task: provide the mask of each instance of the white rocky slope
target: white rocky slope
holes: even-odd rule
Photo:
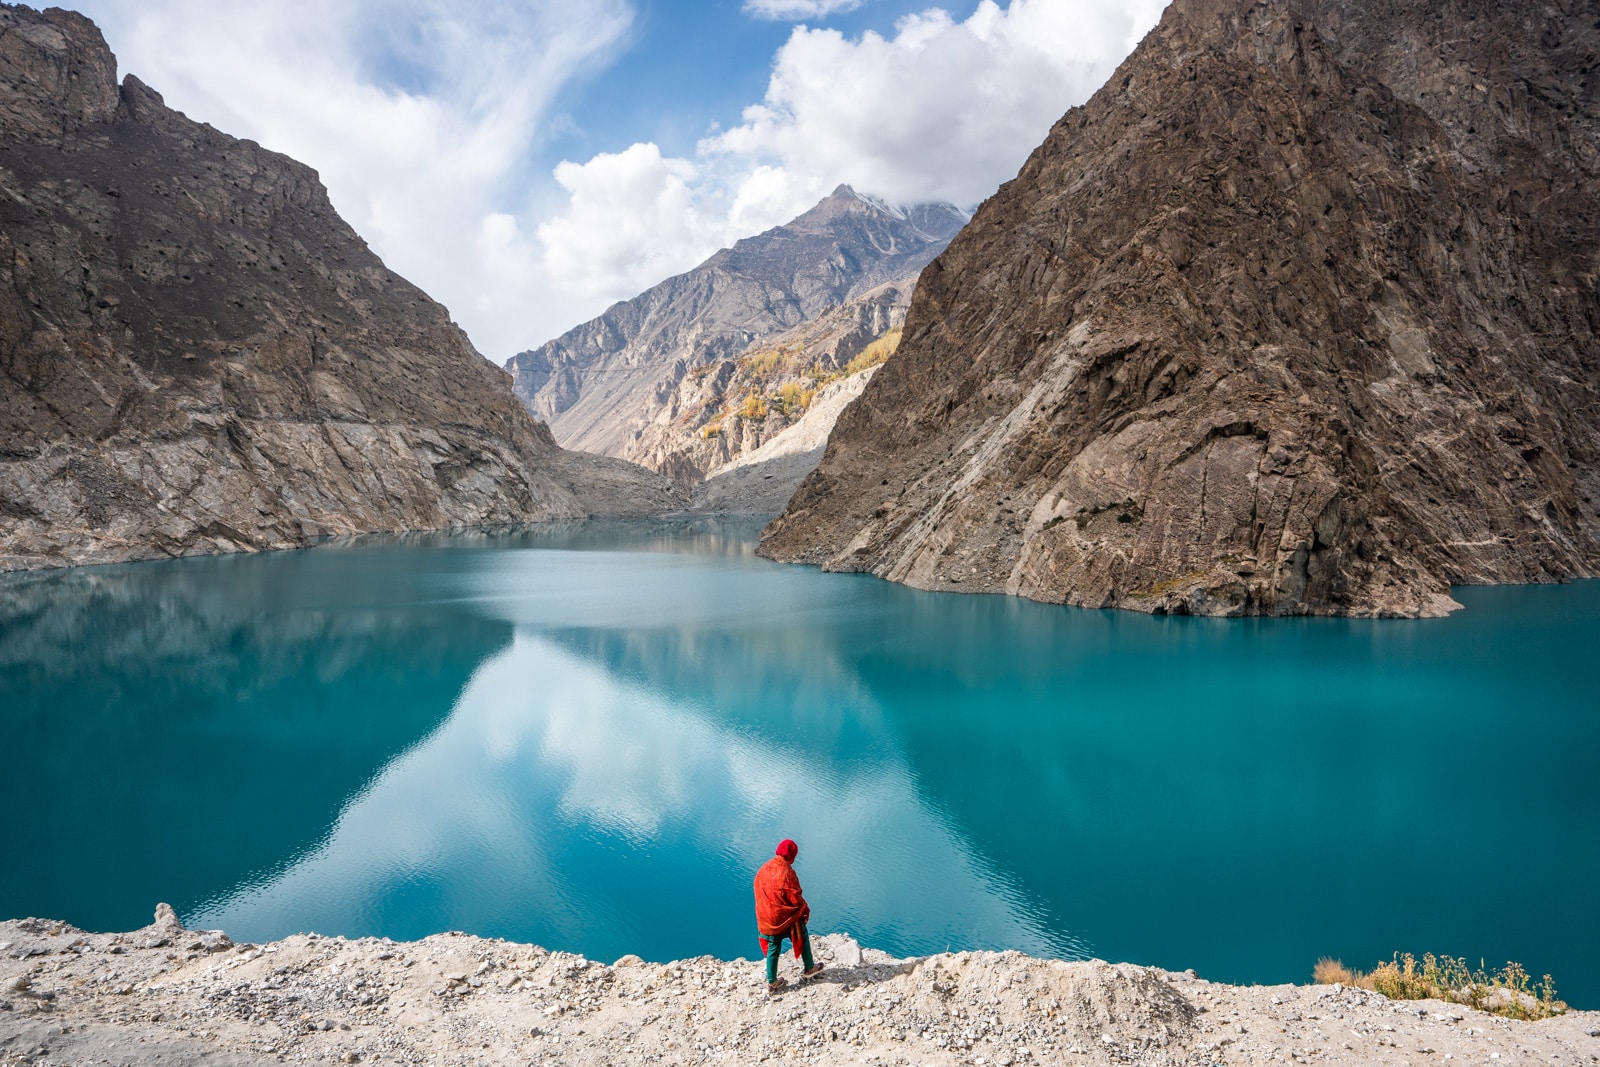
[[[1331,1064],[1580,1064],[1600,1062],[1600,1012],[1576,1012],[1535,1023],[1515,1022],[1439,1002],[1392,1002],[1379,995],[1337,986],[1240,987],[1211,983],[1193,975],[1122,964],[1041,960],[1014,953],[952,953],[902,960],[861,948],[843,934],[818,938],[824,974],[773,997],[766,993],[757,962],[700,958],[659,965],[627,956],[610,966],[533,946],[448,933],[408,943],[299,935],[265,945],[236,945],[220,934],[184,930],[164,904],[152,926],[128,934],[88,934],[59,923],[33,919],[0,923],[0,1066],[91,1063],[144,1064],[386,1063],[439,1065],[788,1063],[1025,1066],[1033,1064],[1262,1065],[1292,1062]],[[791,980],[798,964],[784,959]]]

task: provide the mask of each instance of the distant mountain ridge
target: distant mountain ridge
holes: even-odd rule
[[[1453,609],[1449,585],[1560,580],[1600,573],[1600,31],[1594,4],[1511,5],[1484,0],[1175,0],[1146,39],[1086,105],[1066,113],[1027,162],[920,277],[900,348],[836,423],[823,460],[762,539],[764,554],[933,588],[1012,593],[1046,601],[1171,613],[1432,616]]]
[[[70,11],[0,5],[0,419],[0,570],[302,545],[328,535],[512,522],[670,508],[679,502],[663,479],[620,461],[565,453],[509,393],[507,376],[479,356],[442,306],[392,272],[335,213],[315,172],[293,160],[187,119],[131,74],[118,86],[115,59],[92,22]]]
[[[834,309],[847,308],[839,335],[855,339],[834,349],[830,358],[845,361],[895,323],[907,302],[913,279],[967,221],[967,214],[948,204],[934,204],[898,209],[843,186],[791,222],[721,250],[695,269],[667,280],[536,349],[513,356],[507,363],[516,393],[565,446],[632,459],[663,469],[672,468],[675,445],[649,429],[679,417],[673,397],[691,371],[734,358],[756,342],[801,326]],[[714,459],[699,454],[683,461],[691,470],[682,479],[692,483]],[[896,294],[874,293],[888,285],[899,287]],[[848,309],[855,301],[865,301],[859,313]],[[685,426],[685,436],[700,427]]]

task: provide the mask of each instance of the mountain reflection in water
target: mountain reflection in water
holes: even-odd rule
[[[904,767],[887,760],[859,760],[854,771],[816,764],[811,755],[718,725],[664,693],[631,683],[536,636],[520,634],[513,644],[479,668],[441,729],[391,765],[345,808],[322,845],[264,885],[247,887],[199,913],[197,921],[254,936],[303,924],[318,930],[381,930],[411,937],[442,929],[492,930],[550,946],[578,945],[606,960],[634,951],[656,960],[709,951],[733,956],[753,954],[748,881],[753,868],[786,833],[802,837],[799,871],[829,929],[875,930],[886,936],[1047,948],[1048,942],[1008,891],[921,802]],[[903,897],[894,890],[902,878],[931,888]]]
[[[1600,737],[1588,660],[1600,639],[1600,585],[1456,591],[1469,610],[1432,622],[1178,619],[1071,610],[1002,598],[925,593],[854,576],[772,565],[752,555],[757,521],[580,524],[380,539],[298,553],[95,569],[0,579],[0,738],[11,758],[0,801],[37,816],[5,826],[5,848],[31,862],[0,869],[0,913],[49,915],[91,927],[130,928],[167,898],[186,920],[257,940],[298,930],[411,937],[454,928],[603,957],[754,954],[749,877],[780,837],[794,836],[818,926],[900,954],[992,946],[1183,967],[1223,981],[1301,981],[1322,954],[1366,966],[1399,950],[1519,960],[1582,1007],[1600,1003],[1600,920],[1588,899],[1600,862],[1586,846],[1600,783],[1588,768]]]
[[[513,638],[509,624],[479,615],[396,612],[393,599],[356,554],[283,553],[260,557],[226,557],[7,576],[0,588],[0,731],[7,764],[0,778],[0,802],[13,814],[0,831],[8,861],[0,864],[0,913],[64,918],[89,929],[124,930],[146,924],[157,900],[191,905],[208,891],[261,877],[324,837],[330,817],[355,789],[442,721],[475,668]]]

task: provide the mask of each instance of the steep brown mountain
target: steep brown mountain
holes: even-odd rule
[[[441,527],[662,509],[679,502],[663,479],[626,463],[565,453],[511,395],[508,377],[480,357],[441,306],[388,270],[333,210],[315,172],[287,158],[189,121],[131,75],[118,87],[115,61],[94,24],[71,12],[0,6],[0,557],[0,569],[298,545],[326,534]]]
[[[1180,0],[1089,104],[1068,112],[1020,172],[922,274],[899,350],[838,422],[824,459],[762,541],[764,553],[936,588],[1007,592],[1042,600],[1163,612],[1434,616],[1451,608],[1448,584],[1553,581],[1600,571],[1600,298],[1600,11],[1592,1],[1527,5],[1471,0]]]

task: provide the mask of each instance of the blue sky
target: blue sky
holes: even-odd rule
[[[949,0],[941,7],[909,0],[134,0],[79,0],[73,5],[100,24],[125,73],[134,73],[189,116],[300,159],[318,170],[337,208],[388,264],[445,303],[485,356],[497,362],[562,332],[736,240],[792,218],[842,182],[899,204],[941,198],[969,208],[1011,177],[1054,120],[1097,88],[1157,19],[1167,0]]]
[[[734,125],[744,107],[762,97],[770,75],[773,57],[797,24],[788,20],[752,17],[742,12],[740,0],[709,0],[701,3],[652,1],[634,5],[635,19],[618,52],[616,68],[575,84],[567,108],[575,125],[568,136],[556,139],[554,147],[569,158],[585,158],[641,140],[652,140],[670,155],[690,155],[710,124]],[[801,22],[836,29],[853,38],[867,31],[892,34],[897,19],[938,5],[913,0],[877,0],[855,10]]]

